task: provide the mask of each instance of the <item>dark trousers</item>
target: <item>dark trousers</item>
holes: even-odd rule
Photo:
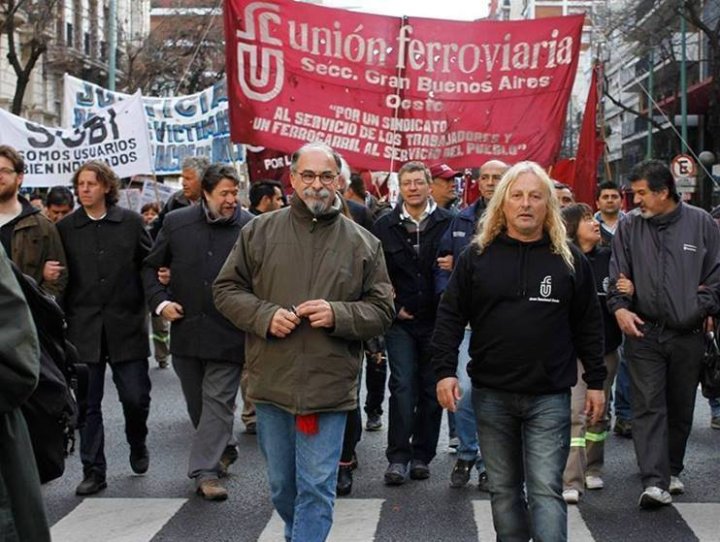
[[[151,383],[148,374],[148,359],[143,359],[109,364],[104,356],[98,363],[88,363],[88,381],[87,410],[85,423],[80,432],[80,454],[85,475],[93,470],[102,475],[106,473],[106,461],[104,453],[104,430],[101,406],[104,393],[105,369],[108,363],[111,368],[114,382],[122,405],[125,422],[126,439],[132,449],[144,446],[148,432],[147,421],[149,412]]]
[[[662,334],[658,328],[646,326],[643,338],[626,338],[625,346],[631,385],[631,400],[633,417],[632,434],[638,463],[644,487],[655,486],[668,490],[670,475],[676,476],[682,471],[686,445],[691,429],[693,419],[695,400],[704,350],[704,342],[702,332],[670,336],[667,331]]]
[[[342,451],[340,461],[344,463],[348,463],[352,461],[357,443],[360,441],[362,433],[362,422],[359,405],[355,410],[348,411],[343,441]]]
[[[383,411],[382,406],[384,399],[387,377],[387,363],[385,358],[379,364],[374,357],[366,353],[365,357],[366,361],[365,366],[366,368],[365,381],[367,393],[364,408],[365,413],[369,415],[373,414],[382,415]]]
[[[386,455],[389,463],[407,463],[413,458],[429,463],[435,456],[441,421],[442,409],[437,401],[435,375],[431,362],[430,340],[432,333],[432,328],[406,326],[396,321],[385,336],[390,368],[389,391],[390,389],[388,445]]]

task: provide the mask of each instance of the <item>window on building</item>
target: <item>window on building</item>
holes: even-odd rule
[[[65,43],[67,47],[72,47],[73,45],[73,24],[68,22],[66,22]]]

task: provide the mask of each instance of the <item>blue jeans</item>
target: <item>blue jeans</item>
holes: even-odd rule
[[[389,386],[390,390],[388,444],[386,455],[390,463],[407,463],[414,458],[429,463],[435,456],[441,421],[442,409],[437,401],[435,375],[431,362],[430,340],[432,333],[431,327],[402,324],[396,321],[385,336],[390,372]]]
[[[720,417],[720,398],[716,398],[714,399],[710,399],[709,398],[708,403],[711,409],[711,417]]]
[[[256,403],[257,433],[261,451],[266,460],[272,502],[285,524],[285,537],[287,541],[302,542],[321,542],[326,539],[332,525],[337,476],[347,415],[346,412],[319,413],[319,432],[313,436],[296,431],[294,415],[271,404]]]
[[[562,477],[569,451],[571,416],[570,392],[547,395],[529,395],[510,393],[484,388],[474,388],[472,394],[481,446],[484,455],[490,490],[493,520],[498,542],[528,542],[531,538],[536,542],[562,542],[567,540],[567,508],[562,496]]]
[[[476,466],[479,471],[485,470],[480,452],[477,434],[477,426],[472,401],[472,383],[467,369],[470,359],[468,350],[471,331],[466,329],[465,335],[460,347],[459,354],[457,376],[462,397],[458,403],[455,415],[455,422],[456,434],[460,442],[457,452],[457,458],[468,461],[476,460]]]
[[[630,379],[627,362],[624,352],[624,347],[621,346],[618,350],[620,357],[615,383],[614,392],[614,411],[616,419],[622,419],[626,421],[632,420]]]

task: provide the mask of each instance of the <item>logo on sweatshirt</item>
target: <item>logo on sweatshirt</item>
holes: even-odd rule
[[[551,276],[545,276],[540,284],[540,295],[545,298],[547,298],[551,295],[552,291],[552,280]]]
[[[697,248],[695,245],[684,243],[683,246],[683,250],[686,251],[693,252],[697,252]]]
[[[530,297],[529,301],[535,302],[554,303],[560,303],[559,299],[549,297],[552,293],[552,277],[549,275],[544,277],[540,283],[539,292],[541,297]]]

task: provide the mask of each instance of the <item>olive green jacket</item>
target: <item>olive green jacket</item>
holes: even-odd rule
[[[392,290],[379,240],[340,213],[339,198],[329,213],[315,218],[296,195],[289,207],[257,217],[244,227],[236,244],[214,283],[214,298],[217,309],[236,326],[246,332],[246,368],[249,376],[247,394],[253,402],[270,403],[294,414],[351,410],[356,407],[358,379],[363,354],[362,341],[383,334],[394,318]],[[287,309],[313,299],[323,299],[329,302],[334,313],[334,329],[312,328],[306,319],[288,336],[282,339],[269,336],[268,331],[272,317],[279,308]]]
[[[58,232],[54,224],[37,210],[26,210],[31,205],[23,203],[23,215],[16,223],[13,230],[11,258],[23,273],[33,278],[42,289],[54,296],[59,300],[68,282],[68,273],[65,252]],[[57,281],[49,282],[43,280],[43,270],[45,262],[50,260],[59,261],[61,265],[65,267]]]
[[[0,540],[17,541],[49,542],[50,537],[40,490],[40,481],[25,420],[20,409],[37,384],[39,372],[39,345],[36,330],[23,294],[11,270],[5,251],[0,248],[0,499]]]

